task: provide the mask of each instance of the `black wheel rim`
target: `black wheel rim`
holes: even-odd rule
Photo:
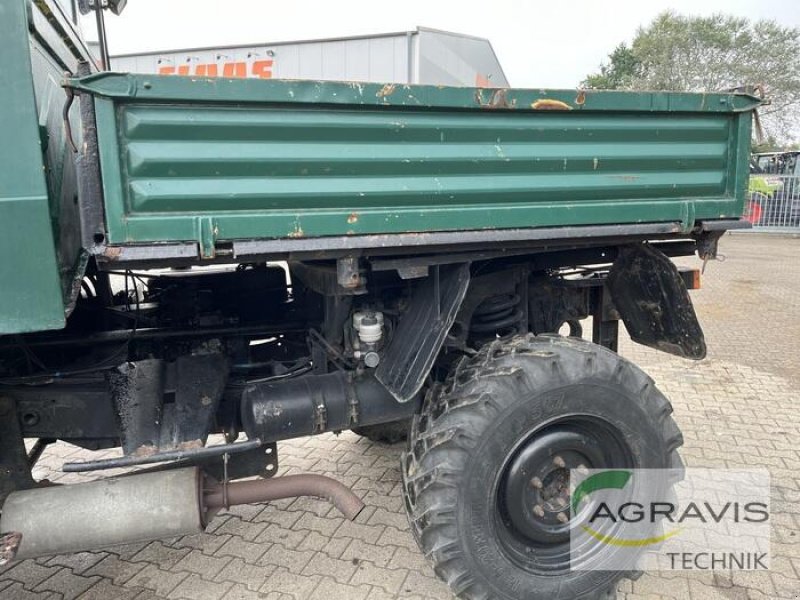
[[[536,574],[556,575],[570,570],[570,531],[578,525],[570,510],[569,469],[629,468],[633,466],[633,456],[620,431],[605,420],[590,415],[571,415],[549,423],[525,436],[508,455],[500,471],[494,487],[494,522],[500,547],[504,554],[521,568]]]

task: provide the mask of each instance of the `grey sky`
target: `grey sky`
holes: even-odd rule
[[[513,87],[575,87],[620,41],[632,39],[638,26],[646,24],[662,10],[672,9],[685,14],[707,14],[723,12],[755,19],[767,18],[800,28],[800,0],[514,0],[472,1],[403,0],[399,3],[349,0],[276,2],[261,0],[131,0],[120,18],[109,14],[107,22],[111,54],[189,47],[269,42],[410,30],[420,25],[489,38]],[[84,23],[86,38],[96,39],[93,19]]]

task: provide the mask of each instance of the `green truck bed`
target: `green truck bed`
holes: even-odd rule
[[[63,78],[63,72],[76,73],[89,54],[62,9],[52,0],[11,0],[3,4],[0,34],[7,65],[0,73],[4,92],[0,123],[9,142],[0,151],[0,334],[62,328],[74,302],[90,254],[101,260],[156,265],[171,259],[190,261],[224,257],[232,261],[295,252],[325,253],[392,247],[505,243],[637,235],[686,235],[702,222],[724,230],[742,216],[748,171],[751,113],[760,100],[746,95],[483,89],[297,81],[239,80],[105,73]],[[68,90],[80,96],[65,112]]]
[[[283,239],[475,230],[671,222],[688,232],[700,220],[740,217],[742,213],[750,139],[751,111],[759,101],[740,95],[504,90],[295,81],[235,80],[117,74],[100,74],[69,82],[74,89],[94,96],[101,162],[108,244],[197,241],[208,255],[219,242],[248,239]]]

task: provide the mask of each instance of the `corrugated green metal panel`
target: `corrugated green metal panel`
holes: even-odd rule
[[[554,111],[480,108],[474,101],[467,111],[463,89],[404,87],[404,101],[379,107],[373,99],[341,105],[354,94],[352,85],[295,83],[293,101],[285,101],[292,83],[260,81],[229,82],[220,87],[201,80],[196,96],[179,101],[179,92],[188,93],[193,82],[116,76],[79,83],[105,97],[97,102],[110,242],[202,240],[207,230],[218,240],[572,225],[678,221],[689,229],[696,220],[740,216],[744,194],[737,177],[747,160],[739,150],[748,146],[751,97],[734,96],[608,93],[585,97],[580,109]],[[564,97],[567,92],[511,91],[503,97],[514,105],[545,95]],[[428,107],[408,107],[407,96],[424,97]],[[241,83],[238,105],[213,100],[235,98],[236,83]],[[254,89],[273,102],[252,100]],[[314,93],[315,104],[296,100]],[[652,110],[653,106],[682,107],[677,110]]]
[[[60,207],[50,202],[43,155],[45,142],[50,155],[54,153],[57,142],[48,130],[50,109],[59,112],[64,96],[57,84],[61,68],[50,60],[47,64],[50,71],[32,68],[31,52],[38,53],[40,59],[45,50],[37,39],[29,40],[28,15],[48,7],[44,2],[41,8],[22,0],[8,0],[0,4],[0,38],[3,50],[3,63],[0,67],[0,88],[4,92],[0,120],[4,143],[0,144],[0,278],[0,334],[7,334],[61,328],[65,321],[65,310],[62,292],[60,267],[54,239],[54,229],[58,229]],[[44,95],[49,77],[58,95]],[[58,175],[62,175],[60,165],[48,165],[50,169],[58,169]],[[75,256],[66,258],[72,266]],[[34,89],[40,92],[38,100]]]

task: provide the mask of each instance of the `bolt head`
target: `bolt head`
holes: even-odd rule
[[[553,463],[556,467],[561,468],[563,468],[567,465],[562,457],[557,455],[553,459]]]
[[[533,511],[534,515],[540,518],[544,517],[544,510],[542,506],[540,505],[535,505],[533,509]]]
[[[540,478],[536,477],[535,477],[531,479],[530,483],[533,488],[537,489],[541,489],[543,486],[543,484]]]
[[[559,522],[563,524],[567,523],[570,520],[564,512],[559,512],[556,517]]]

